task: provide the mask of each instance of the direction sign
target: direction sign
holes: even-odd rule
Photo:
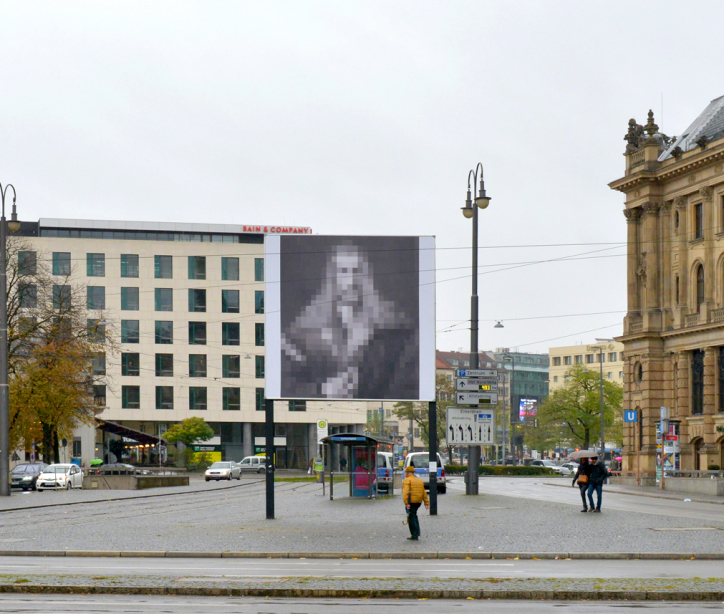
[[[461,391],[475,391],[496,392],[498,383],[497,378],[456,378],[456,390]]]
[[[637,410],[625,410],[624,413],[624,422],[637,422],[637,414],[638,414]]]
[[[471,377],[475,378],[486,377],[497,377],[497,369],[479,369],[475,370],[467,369],[457,369],[457,377]]]
[[[456,403],[463,405],[496,405],[498,401],[498,393],[472,392],[456,392]]]
[[[450,444],[466,445],[473,444],[480,444],[485,445],[494,443],[495,432],[495,425],[494,412],[475,408],[447,407],[447,418],[446,441]]]

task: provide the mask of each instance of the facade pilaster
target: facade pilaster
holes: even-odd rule
[[[644,330],[661,330],[661,317],[658,309],[660,305],[659,286],[659,275],[660,269],[659,252],[658,214],[660,207],[660,202],[650,201],[643,205],[642,235],[642,262],[640,266],[643,270],[639,277],[644,285]]]
[[[686,241],[688,221],[687,210],[687,199],[682,196],[676,196],[673,202],[675,210],[674,217],[675,220],[674,225],[678,241],[672,244],[676,246],[677,252],[675,256],[675,276],[679,277],[678,292],[678,297],[674,296],[674,302],[677,308],[676,315],[676,324],[680,327],[684,325],[685,307],[688,300],[687,294],[688,282],[688,251]],[[675,294],[677,289],[675,283],[674,292]],[[678,220],[678,228],[676,228],[676,220]]]
[[[660,231],[661,241],[658,247],[660,254],[661,264],[659,305],[664,309],[664,327],[672,322],[673,312],[670,307],[675,303],[672,294],[672,252],[670,248],[672,233],[672,222],[671,217],[672,205],[672,201],[666,201],[662,203],[660,211]]]
[[[704,415],[711,415],[717,412],[715,410],[716,382],[717,384],[716,372],[718,353],[718,347],[708,347],[704,349],[704,384],[703,411]]]
[[[639,243],[638,238],[639,222],[641,215],[641,211],[638,207],[634,209],[625,209],[624,213],[627,223],[627,264],[628,312],[629,316],[640,313],[641,308],[640,301],[640,293],[637,272],[639,265]]]

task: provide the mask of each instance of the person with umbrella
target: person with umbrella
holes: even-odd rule
[[[587,512],[588,510],[586,499],[586,494],[588,490],[588,486],[590,471],[591,467],[586,456],[580,459],[580,463],[573,479],[572,486],[573,488],[578,481],[578,484],[583,505],[581,512]]]
[[[602,486],[604,482],[608,477],[608,470],[605,465],[603,455],[592,458],[589,477],[588,496],[590,507],[590,512],[594,512],[601,513]],[[593,502],[593,492],[595,491],[597,495],[597,503],[595,509]]]

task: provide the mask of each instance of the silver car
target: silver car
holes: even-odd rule
[[[214,463],[205,471],[205,481],[216,480],[230,480],[235,479],[240,480],[241,476],[239,467],[234,461],[219,461]]]
[[[251,457],[246,457],[238,464],[242,472],[249,472],[264,473],[266,469],[266,458],[263,456],[249,456]]]

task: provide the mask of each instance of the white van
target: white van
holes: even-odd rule
[[[404,468],[412,465],[415,469],[415,475],[425,483],[425,487],[429,489],[429,456],[428,452],[414,452],[409,454],[405,457]],[[446,494],[446,486],[444,466],[439,452],[437,455],[437,492],[441,494]]]
[[[394,477],[393,472],[393,454],[389,452],[377,452],[377,487],[389,493],[392,489],[393,481]]]
[[[261,473],[265,472],[266,466],[266,456],[251,456],[249,457],[245,457],[238,465],[242,473],[247,472],[252,472]]]

